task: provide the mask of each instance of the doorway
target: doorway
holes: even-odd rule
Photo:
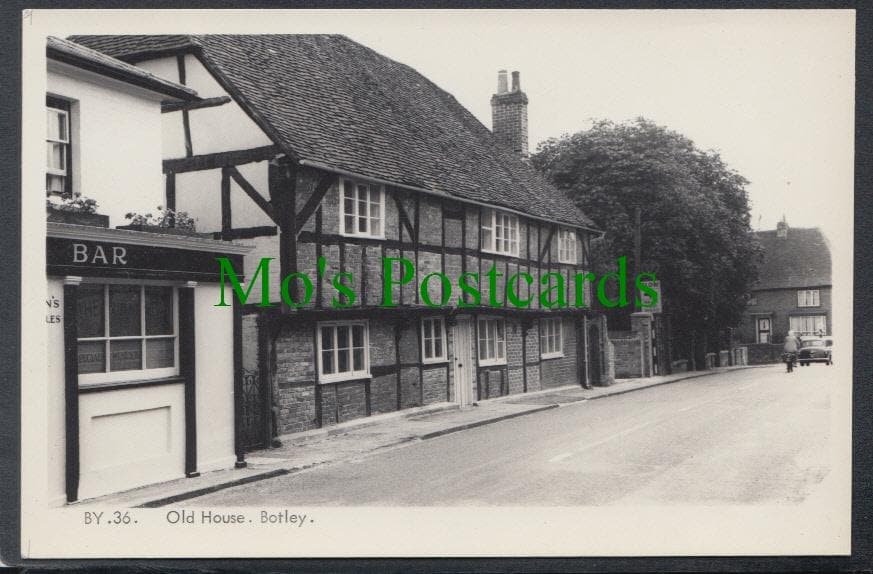
[[[466,316],[458,316],[453,329],[453,361],[454,391],[455,401],[462,407],[472,404],[472,387],[474,376],[474,367],[472,353],[472,323],[470,318]]]

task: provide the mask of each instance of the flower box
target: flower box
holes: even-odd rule
[[[130,225],[116,226],[117,229],[144,232],[182,236],[199,237],[211,237],[211,233],[204,234],[190,229],[184,229],[172,227],[166,227],[157,225],[141,224],[128,224]]]
[[[47,206],[47,221],[51,222],[69,224],[108,228],[109,226],[109,216],[100,214],[61,209]]]

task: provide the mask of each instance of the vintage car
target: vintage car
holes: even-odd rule
[[[798,356],[798,361],[801,366],[806,366],[810,363],[815,362],[821,362],[827,365],[833,364],[832,352],[833,350],[833,341],[832,337],[811,337],[801,337],[801,344]]]

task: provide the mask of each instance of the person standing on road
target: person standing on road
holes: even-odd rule
[[[783,349],[787,370],[788,373],[793,372],[794,363],[799,349],[799,340],[794,331],[789,331],[785,338]]]

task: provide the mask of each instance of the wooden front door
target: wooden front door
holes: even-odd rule
[[[472,352],[472,334],[471,321],[469,317],[461,316],[453,327],[453,366],[455,402],[459,403],[462,407],[469,405],[473,399],[472,386],[474,375],[474,366]]]

